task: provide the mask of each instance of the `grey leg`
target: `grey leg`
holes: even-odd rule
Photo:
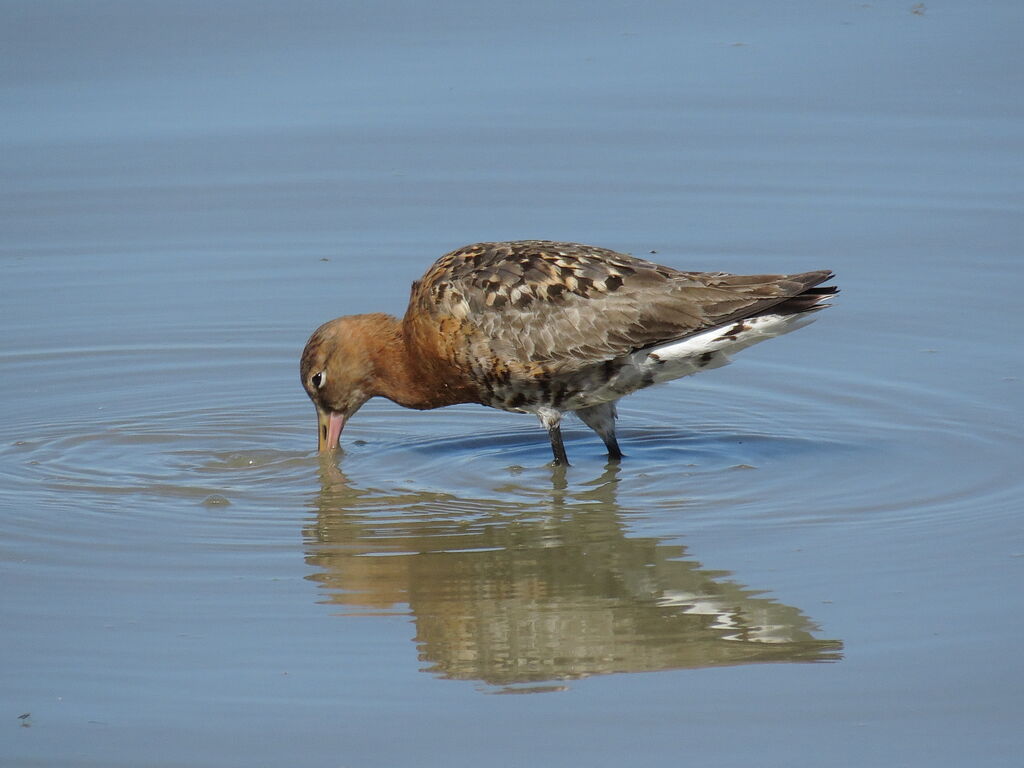
[[[560,425],[557,424],[548,430],[548,432],[554,456],[554,464],[568,466],[569,463],[561,434]]]
[[[554,456],[554,464],[568,466],[569,464],[562,437],[560,428],[560,424],[562,416],[561,412],[550,408],[539,409],[537,413],[542,425],[548,432]]]
[[[610,402],[577,410],[576,413],[582,421],[599,435],[607,447],[609,459],[615,461],[620,460],[623,456],[618,444],[615,433],[615,420],[617,416],[614,402]]]

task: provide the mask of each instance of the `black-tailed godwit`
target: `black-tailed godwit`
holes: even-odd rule
[[[404,319],[382,314],[353,315],[330,320],[312,334],[301,357],[301,380],[318,413],[320,451],[337,449],[343,426],[368,399],[379,395],[411,409],[430,409],[461,403],[476,403],[512,412],[536,414],[550,437],[555,463],[568,463],[559,425],[565,412],[574,412],[603,439],[611,459],[622,458],[615,434],[616,400],[645,387],[724,365],[732,353],[803,326],[838,288],[818,285],[833,276],[827,269],[791,275],[742,275],[682,271],[598,247],[547,241],[476,243],[443,255],[413,287]]]

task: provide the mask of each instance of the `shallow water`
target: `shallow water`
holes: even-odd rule
[[[901,4],[671,5],[318,4],[66,3],[16,3],[0,37],[14,64],[1,73],[0,306],[0,763],[19,766],[484,765],[1012,765],[1024,747],[1017,640],[1024,631],[1021,436],[1024,349],[1018,341],[1024,166],[1019,48],[1024,14],[1014,2]],[[466,406],[419,414],[374,400],[349,424],[336,462],[315,456],[315,416],[298,383],[297,357],[312,328],[338,313],[403,310],[410,282],[440,253],[477,239],[578,239],[688,268],[754,272],[834,268],[844,293],[808,328],[742,353],[732,366],[631,396],[619,410],[624,462],[607,466],[597,437],[577,423],[566,432],[572,468],[552,469],[547,438],[532,419]]]

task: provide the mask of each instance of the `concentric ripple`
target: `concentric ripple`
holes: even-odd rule
[[[924,515],[983,514],[1020,492],[1020,479],[1011,469],[1013,437],[1002,414],[963,406],[955,393],[869,378],[839,381],[827,371],[752,360],[717,373],[638,394],[621,405],[620,440],[628,457],[614,470],[619,501],[626,508],[669,509],[685,506],[690,524],[705,514],[784,521],[823,519],[910,521]],[[0,465],[5,491],[20,502],[90,511],[118,509],[130,503],[137,513],[185,518],[208,514],[208,506],[240,503],[274,510],[294,502],[294,494],[309,493],[315,467],[313,415],[296,385],[283,379],[292,361],[246,359],[243,351],[225,349],[210,357],[192,349],[188,391],[175,391],[166,378],[143,397],[131,386],[114,405],[48,421],[45,410],[5,425]],[[600,440],[576,421],[566,422],[567,447],[574,466],[563,472],[551,470],[546,437],[532,418],[465,406],[418,414],[376,400],[362,410],[345,431],[339,465],[351,484],[368,488],[514,504],[603,476],[607,470]],[[183,352],[177,348],[151,350],[147,356],[78,351],[70,383],[81,398],[98,388],[93,372],[101,367],[108,382],[168,368]],[[971,456],[961,473],[931,484],[929,464],[941,455]],[[44,379],[53,358],[17,359],[18,376]],[[244,412],[219,394],[239,374],[248,381]]]

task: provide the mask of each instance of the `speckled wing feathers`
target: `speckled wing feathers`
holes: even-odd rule
[[[683,272],[605,249],[576,244],[539,241],[473,244],[444,255],[414,287],[411,305],[438,320],[446,317],[457,321],[477,360],[484,356],[501,359],[515,367],[540,365],[552,373],[565,366],[574,368],[614,358],[645,347],[753,315],[798,294],[830,276],[827,271],[794,276],[739,276],[722,273]]]

